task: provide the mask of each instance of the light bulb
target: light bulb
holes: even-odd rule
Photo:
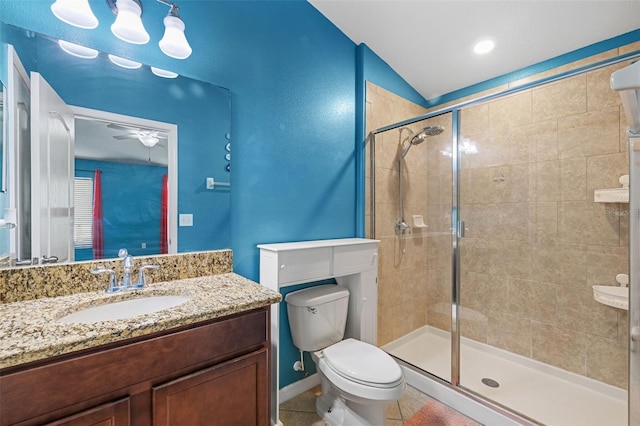
[[[93,29],[98,26],[99,22],[95,15],[93,13],[89,4],[88,0],[56,0],[51,6],[51,10],[56,17],[62,21],[70,25],[85,29]]]
[[[189,44],[184,33],[185,25],[183,21],[176,15],[170,14],[164,18],[165,31],[163,37],[159,42],[159,46],[163,53],[173,58],[180,59],[184,59],[190,56],[192,52],[192,49]]]
[[[117,8],[117,17],[111,28],[112,33],[121,40],[134,44],[145,44],[149,41],[150,37],[145,29],[141,19],[142,10],[139,3],[133,0],[117,0],[115,4]]]

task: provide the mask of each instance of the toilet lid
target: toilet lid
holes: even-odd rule
[[[345,339],[324,349],[323,356],[328,366],[338,374],[352,381],[373,387],[393,387],[402,382],[403,378],[401,367],[385,352],[370,344],[353,339]]]

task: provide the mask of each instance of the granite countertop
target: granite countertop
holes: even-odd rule
[[[103,291],[77,294],[10,303],[0,305],[0,369],[50,357],[174,328],[270,305],[281,300],[280,294],[234,273],[227,273],[218,275],[161,282],[140,290],[108,294]],[[157,312],[120,320],[98,322],[91,324],[57,322],[58,319],[76,311],[86,308],[148,295],[170,295],[189,296],[191,299],[175,307]]]

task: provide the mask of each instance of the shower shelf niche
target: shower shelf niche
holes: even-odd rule
[[[609,203],[629,203],[629,175],[624,175],[620,177],[619,181],[623,187],[618,188],[604,189],[596,189],[594,192],[594,202]]]

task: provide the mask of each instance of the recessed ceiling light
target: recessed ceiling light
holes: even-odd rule
[[[488,53],[493,50],[495,46],[495,42],[493,38],[487,37],[488,38],[483,38],[477,41],[474,45],[473,49],[474,53],[480,55]]]

